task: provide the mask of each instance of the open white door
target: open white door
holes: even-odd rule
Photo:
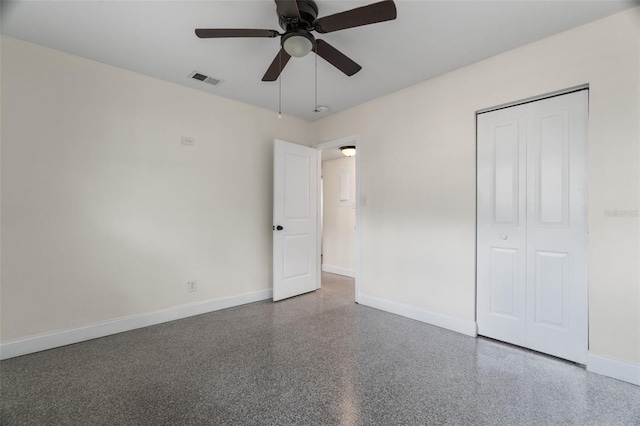
[[[277,139],[274,143],[274,189],[273,256],[273,300],[276,301],[316,290],[318,286],[318,225],[317,221],[318,183],[318,151],[315,149],[282,141]]]

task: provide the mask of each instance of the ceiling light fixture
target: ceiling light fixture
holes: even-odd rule
[[[356,152],[356,147],[354,146],[342,146],[344,147],[340,147],[341,153],[348,157],[350,157],[355,156]]]
[[[293,30],[282,36],[282,47],[291,57],[304,57],[314,49],[315,41],[314,37],[308,31],[300,30]]]

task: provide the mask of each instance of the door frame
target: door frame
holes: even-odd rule
[[[475,113],[477,124],[477,116],[481,114],[524,104],[538,101],[579,91],[590,89],[589,84],[587,83],[547,93],[522,99],[515,101],[502,104],[478,110]],[[477,131],[476,133],[476,149],[477,147]]]
[[[321,248],[322,240],[321,217],[322,213],[321,202],[322,195],[321,190],[322,160],[321,155],[323,150],[347,145],[356,145],[355,163],[356,185],[355,205],[356,209],[355,216],[356,232],[355,251],[356,266],[355,277],[355,302],[359,304],[360,288],[361,254],[361,233],[360,214],[361,210],[360,183],[360,134],[355,134],[344,137],[325,141],[312,146],[319,151],[320,157],[318,163],[318,212],[317,210],[318,218],[318,255],[316,260],[318,268],[318,290],[321,286]]]

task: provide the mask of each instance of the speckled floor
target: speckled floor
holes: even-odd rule
[[[605,425],[640,425],[640,387],[593,374],[569,363],[485,339],[475,339],[353,303],[353,280],[325,273],[322,290],[278,303],[260,302],[13,359],[1,362],[1,425],[323,425],[413,425],[438,424],[499,425],[592,424]]]

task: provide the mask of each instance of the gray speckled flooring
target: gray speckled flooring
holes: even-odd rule
[[[325,273],[322,290],[278,303],[264,301],[8,360],[1,362],[1,425],[286,425],[369,425],[480,424],[495,425],[596,424],[601,425],[640,424],[640,387],[593,374],[569,363],[485,339],[475,339],[353,303],[353,280]]]

